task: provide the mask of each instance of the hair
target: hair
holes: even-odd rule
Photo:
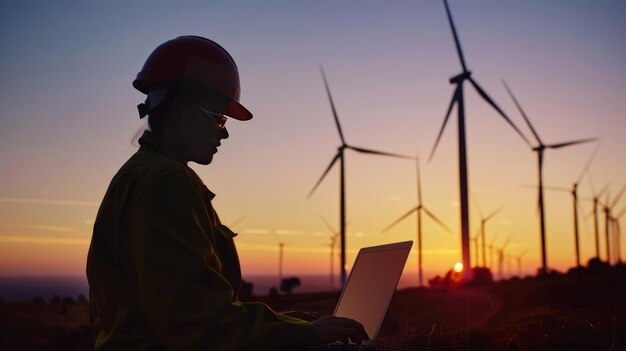
[[[144,123],[135,133],[131,140],[131,144],[136,147],[140,146],[138,141],[142,134],[147,130],[151,132],[158,137],[162,135],[169,121],[169,115],[168,113],[175,99],[176,93],[176,87],[172,86],[163,100],[154,108],[150,110]],[[145,103],[145,104],[149,106],[149,97],[147,97]]]

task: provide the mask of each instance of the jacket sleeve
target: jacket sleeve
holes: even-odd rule
[[[172,173],[161,177],[149,184],[140,199],[132,219],[129,242],[128,265],[129,280],[134,294],[147,322],[158,342],[168,349],[191,350],[270,349],[281,346],[312,342],[314,335],[311,323],[273,312],[266,304],[233,302],[233,289],[229,282],[219,273],[219,267],[205,263],[215,261],[215,252],[210,238],[213,234],[208,214],[198,194],[183,173]]]

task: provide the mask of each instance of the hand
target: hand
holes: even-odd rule
[[[352,319],[340,317],[326,316],[311,322],[314,328],[317,343],[321,344],[325,344],[339,340],[348,339],[360,345],[363,340],[368,340],[369,338],[362,324]]]
[[[282,312],[282,314],[286,315],[293,318],[296,318],[311,322],[319,318],[319,314],[314,312],[307,312],[301,311],[295,310],[297,311],[292,311]]]

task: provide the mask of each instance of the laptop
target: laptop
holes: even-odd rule
[[[359,252],[337,305],[333,315],[339,317],[344,317],[355,319],[363,325],[370,338],[361,345],[361,349],[373,348],[388,307],[402,273],[412,245],[412,240],[384,245],[362,248]],[[338,342],[316,349],[351,349],[357,345],[348,345]]]

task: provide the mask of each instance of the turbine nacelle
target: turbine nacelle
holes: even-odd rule
[[[467,79],[470,79],[471,73],[471,71],[466,71],[462,73],[449,79],[449,82],[452,84],[458,84]]]

